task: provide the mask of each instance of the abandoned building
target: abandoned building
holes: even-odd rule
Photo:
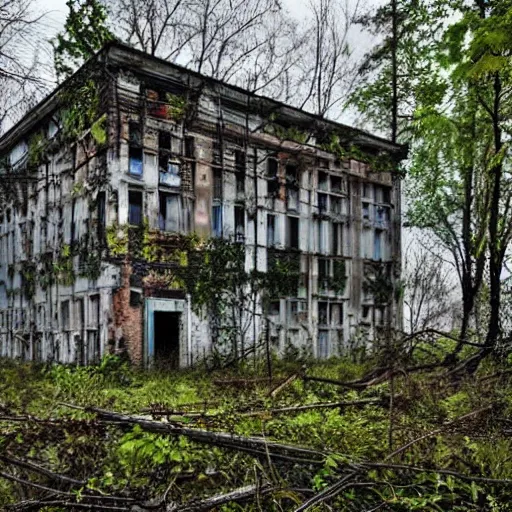
[[[98,361],[104,354],[126,352],[135,364],[147,366],[164,359],[171,367],[186,366],[228,349],[239,356],[266,343],[279,354],[294,348],[324,359],[337,354],[358,340],[374,338],[380,330],[401,325],[399,280],[400,266],[400,183],[397,170],[405,148],[378,137],[313,115],[198,74],[117,43],[112,42],[0,138],[0,356],[35,360],[87,364]]]

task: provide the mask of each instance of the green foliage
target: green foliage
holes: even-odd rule
[[[166,95],[167,109],[167,113],[169,118],[179,123],[185,117],[187,108],[187,102],[186,98],[180,95],[168,93]]]
[[[66,4],[69,9],[64,28],[64,32],[59,34],[53,42],[55,69],[59,78],[70,76],[78,66],[91,57],[107,42],[113,39],[113,34],[107,29],[107,10],[98,0],[68,0]]]

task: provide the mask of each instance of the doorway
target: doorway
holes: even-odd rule
[[[180,321],[181,313],[164,311],[154,311],[154,353],[155,361],[159,366],[163,366],[175,369],[179,368],[180,360]]]

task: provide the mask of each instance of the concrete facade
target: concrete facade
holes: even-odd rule
[[[158,358],[170,360],[172,366],[186,366],[211,355],[213,334],[207,317],[197,310],[186,290],[164,283],[171,266],[167,261],[134,253],[117,247],[126,242],[127,226],[142,226],[159,243],[165,245],[175,232],[184,235],[195,231],[200,239],[222,236],[245,246],[245,270],[266,272],[276,258],[290,257],[301,270],[296,295],[273,297],[264,313],[261,297],[255,296],[252,314],[244,313],[244,344],[246,348],[266,338],[279,353],[295,346],[321,358],[336,355],[360,337],[373,337],[380,330],[401,324],[401,307],[396,285],[400,270],[400,187],[392,172],[404,155],[404,148],[363,132],[312,115],[207,78],[118,44],[111,44],[86,65],[82,73],[94,68],[102,83],[98,114],[104,116],[107,141],[100,143],[93,130],[84,130],[73,142],[65,138],[65,114],[58,92],[48,97],[0,140],[3,179],[0,221],[0,356],[89,364],[107,353],[126,351],[135,364],[149,366]],[[45,150],[34,159],[34,146]],[[343,152],[333,149],[333,135]],[[391,162],[384,171],[378,162]]]

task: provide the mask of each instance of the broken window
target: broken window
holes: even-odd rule
[[[134,176],[141,177],[143,173],[143,145],[142,132],[140,124],[135,122],[129,122],[129,173]]]
[[[214,204],[212,208],[212,235],[215,237],[222,237],[222,205],[218,204]]]
[[[318,209],[320,213],[326,213],[328,209],[328,194],[319,193],[317,194],[318,198]]]
[[[365,203],[362,204],[362,213],[363,219],[368,220],[370,220],[370,204],[365,202]]]
[[[160,205],[159,210],[159,226],[161,230],[172,232],[181,232],[183,224],[181,202],[181,196],[178,194],[169,194],[160,192],[159,197],[159,201]]]
[[[186,158],[195,159],[195,141],[194,137],[190,136],[186,136],[185,139],[185,156]]]
[[[141,225],[143,218],[143,195],[142,191],[129,190],[128,195],[129,202],[128,209],[128,223],[131,225]]]
[[[61,302],[60,313],[62,314],[60,315],[61,325],[62,330],[69,330],[70,328],[70,304],[69,300],[65,300]]]
[[[329,324],[328,313],[328,303],[326,302],[318,302],[318,323],[321,325],[327,325]]]
[[[278,166],[278,161],[274,158],[268,158],[267,163],[267,169],[266,173],[267,179],[267,194],[271,196],[276,195],[279,189]]]
[[[331,192],[341,194],[342,192],[342,178],[337,176],[331,176]]]
[[[267,247],[274,247],[276,243],[276,216],[271,214],[267,214]]]
[[[362,320],[367,322],[370,321],[370,306],[363,306],[362,309]]]
[[[159,131],[159,184],[172,187],[179,187],[181,183],[180,161],[172,155],[173,145],[177,146],[177,142],[174,142],[172,136],[169,132]]]
[[[297,168],[293,165],[286,165],[286,182],[287,186],[286,190],[287,210],[298,211],[299,209],[299,191],[298,172]]]
[[[295,249],[299,249],[299,218],[290,216],[287,216],[287,247]]]
[[[318,175],[318,190],[325,191],[329,190],[328,189],[328,174],[327,174],[323,172],[319,172]]]
[[[298,300],[287,300],[287,322],[290,324],[295,324],[300,322],[306,319],[307,315],[307,305],[306,301]]]
[[[234,210],[235,222],[235,242],[245,242],[245,211],[243,207],[239,206],[235,206]]]

